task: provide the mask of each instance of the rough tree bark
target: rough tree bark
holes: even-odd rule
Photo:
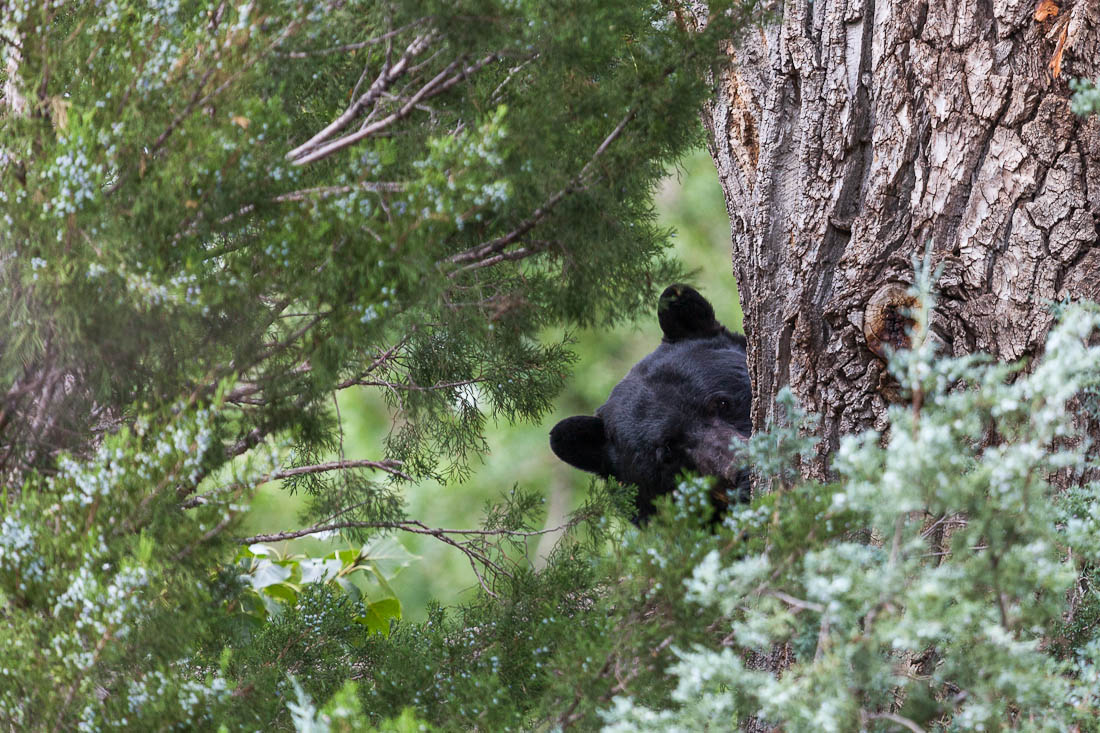
[[[734,264],[750,343],[749,364],[755,391],[754,422],[758,427],[774,416],[776,394],[785,384],[823,422],[822,458],[806,471],[820,475],[841,434],[882,425],[888,397],[883,362],[869,347],[864,320],[875,294],[888,305],[913,278],[912,260],[931,242],[933,263],[944,267],[932,329],[956,355],[981,350],[1007,360],[1037,353],[1051,322],[1051,300],[1100,297],[1100,116],[1082,120],[1070,113],[1068,78],[1095,78],[1100,67],[1100,0],[989,0],[979,2],[916,0],[785,0],[776,10],[776,22],[727,47],[728,69],[716,80],[717,96],[704,112],[731,220]]]

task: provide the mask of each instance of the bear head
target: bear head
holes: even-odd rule
[[[593,416],[574,416],[561,421],[549,433],[552,452],[571,466],[637,486],[635,522],[642,522],[654,512],[653,500],[676,489],[678,476],[686,470],[717,478],[711,493],[713,506],[720,512],[731,502],[748,499],[748,474],[733,461],[730,448],[734,441],[746,439],[751,430],[751,388],[746,363],[746,339],[729,331],[716,320],[711,303],[687,285],[672,285],[660,296],[657,315],[664,336],[659,346],[631,369]]]

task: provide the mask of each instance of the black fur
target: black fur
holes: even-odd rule
[[[711,498],[719,511],[731,502],[747,499],[747,472],[733,465],[729,453],[730,442],[746,438],[751,432],[751,389],[745,359],[746,339],[729,331],[716,320],[711,304],[696,291],[685,285],[673,285],[666,289],[658,302],[658,317],[664,336],[660,345],[631,369],[594,416],[575,416],[559,422],[550,433],[551,448],[558,457],[577,468],[635,485],[638,489],[635,521],[642,521],[653,513],[653,500],[675,489],[678,475],[687,470],[718,478]]]

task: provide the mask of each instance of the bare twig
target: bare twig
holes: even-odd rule
[[[79,672],[68,689],[63,703],[59,709],[53,731],[64,730],[62,725],[65,713],[68,709],[85,674]],[[91,657],[91,663],[83,669],[91,669],[108,643],[114,638],[114,626],[108,626],[103,631],[93,650]]]
[[[403,465],[400,461],[392,460],[375,461],[371,460],[344,460],[291,468],[276,472],[267,477],[267,481],[279,480],[296,476],[313,474],[338,470],[347,470],[361,468],[369,468],[383,471],[408,481],[412,480],[411,476],[401,471],[399,467]]]
[[[172,133],[187,119],[203,100],[209,99],[209,95],[202,97],[202,92],[216,68],[211,67],[201,78],[192,96],[180,114],[175,117],[169,125],[157,138],[149,148],[149,154],[156,153]],[[121,176],[119,181],[107,193],[112,193],[117,187],[121,180]]]
[[[20,88],[21,78],[19,74],[19,67],[22,60],[22,45],[17,40],[8,40],[5,35],[5,39],[13,49],[8,56],[5,80],[3,86],[3,93],[4,103],[17,118],[25,116],[27,108],[26,99]]]
[[[357,376],[340,383],[336,387],[337,390],[343,389],[360,384],[361,380],[376,369],[394,358],[399,351],[408,341],[411,334],[405,336],[384,352],[378,355],[366,369]]]
[[[254,366],[259,364],[278,353],[284,350],[301,338],[313,328],[322,320],[331,313],[318,314],[318,315],[310,319],[293,332],[284,340],[272,344],[263,352],[255,358],[250,366]]]
[[[244,402],[250,397],[262,391],[264,387],[258,383],[250,382],[243,382],[236,387],[224,397],[227,403],[236,404]],[[299,375],[307,373],[311,371],[311,366],[307,363],[303,363],[285,373],[285,376]],[[256,404],[260,402],[254,401],[249,404]]]
[[[337,393],[334,389],[332,393],[332,398],[337,420],[337,424],[339,431],[339,461],[342,463],[346,462],[344,442],[345,438],[341,412]]]
[[[533,241],[529,243],[531,247],[521,247],[517,249],[493,255],[484,259],[464,266],[449,273],[448,277],[453,278],[462,273],[467,271],[495,265],[505,261],[513,261],[525,259],[535,254],[546,251],[552,246],[561,244],[556,240],[550,241]]]
[[[198,540],[182,549],[173,559],[178,562],[186,558],[200,545],[208,542],[227,528],[238,516],[234,513],[227,513],[227,515],[212,528],[205,533]]]
[[[796,598],[781,591],[775,590],[768,590],[764,594],[777,598],[790,606],[799,610],[811,610],[820,613],[825,613],[825,607],[821,604]]]
[[[497,54],[492,53],[461,69],[448,78],[445,77],[458,68],[458,61],[454,62],[428,82],[398,109],[386,117],[354,132],[322,145],[318,143],[336,131],[335,122],[308,142],[286,155],[296,165],[302,165],[322,159],[357,142],[381,131],[408,115],[422,101],[446,91],[472,75],[497,58]]]
[[[290,192],[274,197],[272,201],[279,202],[301,201],[314,196],[325,197],[347,193],[358,190],[373,192],[400,192],[405,190],[406,184],[402,182],[368,182],[364,181],[353,185],[333,186],[324,186]]]
[[[480,568],[487,568],[500,575],[511,578],[512,574],[487,554],[477,542],[480,537],[491,536],[506,537],[510,536],[529,537],[563,529],[567,524],[554,530],[525,531],[503,530],[458,530],[429,527],[414,519],[394,522],[373,522],[351,521],[330,523],[300,530],[242,538],[238,543],[248,545],[258,542],[276,542],[324,532],[350,528],[367,529],[393,529],[411,533],[431,536],[457,549],[466,556],[481,587],[489,595],[495,598],[497,594],[491,589]]]
[[[370,522],[357,521],[326,522],[309,528],[278,533],[256,535],[237,540],[240,544],[249,545],[259,542],[278,542],[320,533],[344,529],[366,529],[395,530],[434,537],[462,552],[467,558],[481,588],[492,597],[497,597],[483,573],[483,569],[490,569],[494,574],[512,578],[512,574],[490,556],[492,545],[485,542],[487,538],[495,537],[503,539],[532,537],[561,532],[574,526],[580,521],[580,517],[576,517],[554,528],[536,530],[480,529],[454,529],[430,527],[417,520],[385,521]]]
[[[817,643],[814,655],[814,662],[818,661],[825,653],[829,645],[830,622],[828,612],[823,612],[821,618]]]
[[[379,470],[411,482],[413,478],[399,469],[403,465],[400,461],[392,460],[374,461],[373,460],[342,460],[297,467],[274,472],[259,478],[252,483],[257,486],[266,483],[302,475],[307,475],[340,470],[351,470],[365,468]],[[182,508],[187,509],[206,504],[212,494],[222,492],[224,488],[220,488],[190,498],[180,504]]]
[[[243,438],[229,448],[226,453],[226,457],[230,459],[239,456],[259,444],[268,434],[269,430],[257,427],[253,429]]]
[[[373,103],[399,78],[405,73],[410,61],[425,50],[434,38],[432,32],[416,36],[409,44],[400,58],[392,65],[388,58],[375,80],[364,94],[356,99],[344,112],[323,129],[304,143],[285,154],[288,160],[293,160],[299,158],[320,146],[333,135],[348,126],[359,114],[362,110]]]
[[[899,555],[902,533],[905,523],[903,515],[897,515],[895,522],[895,529],[888,563],[892,568],[896,563]]]
[[[888,720],[904,727],[915,733],[925,733],[923,729],[911,719],[892,713],[887,712],[879,713],[867,713],[861,711],[862,717],[866,720],[872,720],[879,719]]]
[[[364,181],[352,185],[332,186],[323,186],[289,192],[273,197],[269,202],[276,203],[297,202],[307,200],[314,196],[321,198],[348,193],[353,191],[382,192],[400,192],[405,190],[406,184],[402,182],[376,182]],[[243,216],[250,214],[256,210],[257,204],[249,203],[216,220],[215,225],[224,226]],[[199,225],[204,218],[201,211],[189,221],[185,222],[187,228],[176,233],[172,240],[175,244],[185,237],[196,236]]]
[[[499,101],[499,95],[519,71],[538,59],[539,55],[536,52],[516,66],[510,69],[506,77],[494,90],[490,97],[495,102]]]
[[[360,379],[343,384],[350,385],[383,387],[397,391],[428,392],[432,391],[450,389],[477,384],[485,382],[486,378],[481,377],[449,382],[441,382],[426,386],[409,383],[393,382],[382,380],[374,380]]]
[[[996,552],[989,552],[988,556],[990,560],[992,585],[995,597],[998,603],[998,607],[1002,626],[1006,631],[1011,631],[1011,628],[1005,594],[1001,589],[999,574],[999,558]]]
[[[258,542],[275,542],[294,539],[314,534],[344,529],[379,529],[398,530],[410,533],[440,537],[446,536],[517,537],[525,538],[555,533],[571,528],[578,520],[574,519],[553,528],[537,530],[473,529],[455,529],[430,527],[417,520],[385,521],[376,522],[352,521],[328,523],[299,530],[291,530],[279,533],[255,535],[238,540],[238,544],[252,544]]]

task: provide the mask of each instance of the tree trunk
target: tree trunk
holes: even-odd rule
[[[983,2],[785,0],[773,25],[748,31],[738,45],[727,48],[729,64],[704,115],[731,219],[734,263],[749,340],[749,366],[754,385],[753,422],[758,428],[774,416],[776,392],[788,385],[804,407],[821,416],[822,456],[806,473],[821,476],[840,435],[883,424],[890,391],[871,333],[913,278],[913,260],[931,246],[933,264],[943,266],[933,330],[951,354],[986,351],[1003,360],[1036,354],[1052,321],[1050,301],[1100,297],[1100,116],[1080,120],[1070,112],[1068,78],[1097,76],[1100,65],[1100,0],[1070,0],[1059,7],[1049,0],[994,0]]]

